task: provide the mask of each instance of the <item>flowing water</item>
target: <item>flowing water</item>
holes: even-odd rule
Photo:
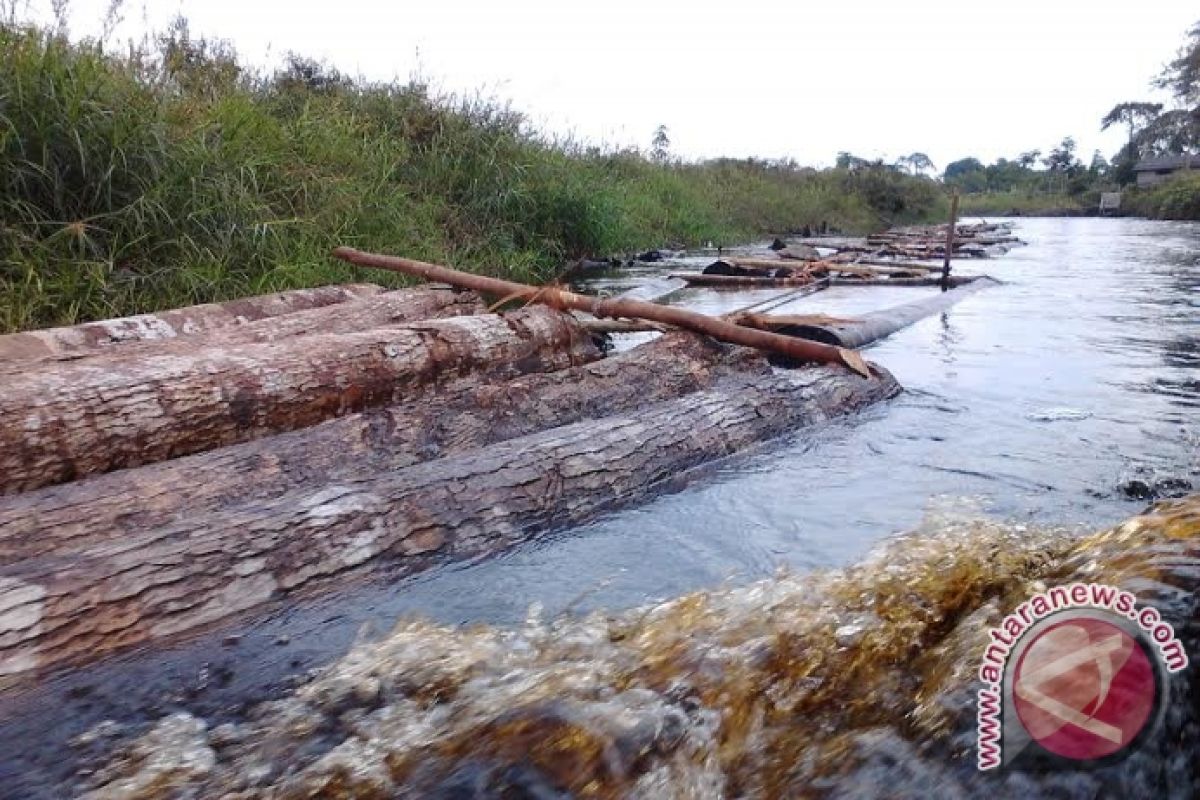
[[[747,741],[763,733],[762,721],[742,720],[733,767],[719,715],[750,706],[717,702],[713,693],[750,691],[736,679],[702,683],[687,720],[676,719],[669,683],[702,668],[693,653],[680,668],[678,639],[664,640],[666,628],[699,637],[726,673],[739,657],[755,663],[754,692],[790,697],[783,707],[812,704],[809,671],[762,669],[762,642],[781,631],[749,621],[785,607],[789,628],[854,631],[876,612],[859,601],[880,594],[879,578],[805,580],[806,573],[856,563],[887,536],[920,527],[941,557],[914,561],[911,581],[937,580],[928,570],[957,549],[976,556],[965,580],[977,605],[931,604],[941,618],[981,612],[984,584],[1010,588],[1041,577],[1034,553],[1067,546],[1058,530],[1097,529],[1139,512],[1149,494],[1179,494],[1200,483],[1200,225],[1119,219],[1019,220],[1016,233],[1029,244],[995,260],[956,263],[957,271],[983,270],[1004,282],[881,342],[868,352],[907,388],[902,397],[855,418],[717,465],[679,492],[476,563],[445,567],[401,581],[356,587],[354,593],[290,605],[233,640],[217,634],[164,652],[134,653],[9,694],[0,703],[0,792],[58,785],[77,764],[60,745],[105,718],[118,719],[125,735],[173,711],[187,711],[214,724],[242,720],[254,701],[288,695],[289,677],[340,658],[367,626],[381,637],[396,618],[413,612],[433,621],[404,628],[377,648],[361,647],[355,663],[388,663],[473,699],[473,725],[456,728],[427,710],[414,688],[402,736],[392,718],[391,743],[440,740],[438,756],[453,761],[425,770],[391,756],[387,769],[440,791],[482,780],[533,732],[553,731],[578,743],[582,730],[609,732],[559,756],[595,751],[607,766],[589,796],[650,795],[670,783],[681,796],[711,796],[714,785],[767,795],[820,784],[820,772],[789,738]],[[832,288],[775,311],[852,315],[921,297],[923,288]],[[709,312],[728,311],[778,292],[695,290],[678,293],[671,301]],[[533,682],[555,687],[532,715],[485,714],[480,707],[509,704]],[[926,647],[925,634],[886,619],[888,647]],[[551,695],[569,695],[583,685],[607,685],[585,708],[547,705]],[[557,796],[563,784],[542,776],[512,797]],[[696,589],[713,622],[706,628],[688,601],[654,604]],[[532,605],[547,619],[598,610],[602,616],[550,625],[526,621]],[[487,659],[512,666],[511,675],[461,676]],[[626,723],[641,731],[638,759],[620,751]],[[610,291],[667,271],[666,267],[596,284]],[[668,624],[644,628],[617,613],[635,607]],[[464,633],[433,624],[486,623],[495,627]],[[1017,553],[1019,563],[985,564],[998,552]],[[657,669],[663,673],[641,686],[628,675]],[[487,752],[468,770],[472,740]],[[875,750],[894,753],[900,745],[884,736]],[[360,760],[380,769],[381,750]],[[101,752],[112,737],[89,737]],[[1001,578],[980,579],[989,569],[1006,570]],[[779,686],[763,686],[763,675],[776,675]],[[320,755],[334,745],[307,743]]]

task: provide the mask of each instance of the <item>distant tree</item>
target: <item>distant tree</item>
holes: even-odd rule
[[[1068,136],[1064,138],[1058,146],[1051,150],[1044,160],[1045,167],[1052,173],[1060,173],[1070,176],[1075,174],[1083,166],[1075,155],[1077,144],[1073,137]]]
[[[1140,135],[1148,125],[1154,121],[1162,110],[1162,104],[1146,102],[1122,102],[1113,107],[1101,121],[1101,129],[1106,130],[1114,125],[1121,124],[1126,125],[1128,129],[1127,142],[1114,158],[1115,168],[1113,178],[1121,185],[1131,183],[1135,177],[1134,167],[1140,158],[1144,143],[1139,141]]]
[[[946,167],[944,173],[944,179],[949,180],[974,172],[982,172],[985,166],[976,158],[972,157],[968,157],[949,163]]]
[[[1101,130],[1106,130],[1116,124],[1125,124],[1128,128],[1128,141],[1133,141],[1139,129],[1143,127],[1161,112],[1163,107],[1161,103],[1141,102],[1122,102],[1113,107],[1101,121]]]
[[[660,124],[656,129],[653,136],[651,144],[651,156],[652,160],[658,163],[664,163],[669,159],[670,155],[669,151],[671,143],[668,133],[668,128],[664,125]]]
[[[1041,152],[1038,148],[1033,150],[1027,151],[1020,154],[1016,159],[1016,163],[1024,169],[1031,170],[1037,163],[1041,156]]]
[[[1193,109],[1175,109],[1164,112],[1148,123],[1139,133],[1136,140],[1138,150],[1142,153],[1173,153],[1178,154],[1200,150],[1200,105]]]
[[[840,151],[837,155],[835,166],[839,169],[849,169],[851,170],[867,166],[871,163],[866,159],[854,155],[846,151]]]
[[[931,159],[926,154],[919,152],[914,152],[912,154],[898,158],[895,166],[900,169],[905,169],[909,171],[914,175],[923,175],[926,171],[931,172],[935,171],[935,166]]]
[[[1110,166],[1109,162],[1097,148],[1094,152],[1088,168],[1088,173],[1094,178],[1103,177],[1108,173]]]
[[[1168,90],[1181,105],[1194,109],[1200,105],[1200,20],[1187,33],[1187,40],[1175,59],[1168,63],[1161,74],[1153,81],[1156,87]]]
[[[1049,174],[1051,188],[1059,192],[1066,192],[1070,181],[1085,172],[1083,165],[1075,155],[1077,144],[1073,137],[1068,136],[1045,157],[1043,161]],[[1075,190],[1081,188],[1072,183],[1071,188]]]

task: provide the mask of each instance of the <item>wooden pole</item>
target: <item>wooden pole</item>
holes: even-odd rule
[[[943,292],[948,291],[953,247],[959,200],[959,195],[956,189],[952,196],[950,218],[947,233],[943,266],[941,288]]]
[[[612,317],[649,320],[697,332],[725,342],[755,348],[798,360],[842,365],[865,377],[871,377],[870,368],[857,353],[845,349],[738,326],[720,319],[679,308],[623,298],[607,299],[580,295],[554,287],[541,288],[495,278],[463,272],[447,267],[409,259],[365,252],[349,247],[339,247],[332,253],[335,257],[357,265],[384,269],[507,298],[545,304],[561,310],[569,309],[588,312],[599,318]]]

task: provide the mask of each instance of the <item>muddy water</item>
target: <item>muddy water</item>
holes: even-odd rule
[[[963,265],[986,270],[1005,282],[878,344],[870,356],[889,367],[908,391],[901,398],[858,418],[714,467],[677,494],[483,562],[446,568],[394,583],[380,581],[346,596],[290,606],[231,641],[217,634],[168,652],[134,653],[84,673],[48,678],[34,688],[5,694],[0,711],[0,793],[58,798],[78,765],[147,722],[177,710],[190,711],[214,724],[239,719],[252,701],[287,695],[293,676],[336,660],[368,626],[381,636],[396,617],[412,611],[443,623],[483,622],[517,627],[535,603],[550,618],[564,611],[628,608],[723,582],[738,586],[771,574],[780,564],[802,571],[849,564],[889,534],[965,512],[1005,522],[1008,534],[1051,526],[1098,528],[1142,508],[1122,490],[1173,492],[1200,481],[1200,371],[1200,226],[1127,220],[1021,220],[1017,234],[1030,243],[1000,259]],[[920,296],[921,289],[832,289],[778,310],[852,315]],[[729,310],[773,293],[693,290],[674,301],[708,311]],[[63,747],[67,740],[110,716],[124,725],[117,737],[98,737],[88,748]]]

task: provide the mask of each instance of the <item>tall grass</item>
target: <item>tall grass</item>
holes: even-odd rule
[[[1122,204],[1126,212],[1154,219],[1187,220],[1200,221],[1200,174],[1183,172],[1168,181],[1149,189],[1136,189],[1125,194]]]
[[[1020,190],[1013,191],[964,194],[961,198],[960,207],[962,214],[972,216],[1036,216],[1040,214],[1052,214],[1075,213],[1084,210],[1084,204],[1079,197],[1066,194],[1032,192]]]
[[[721,160],[702,163],[654,163],[631,150],[613,151],[551,140],[530,129],[520,114],[498,102],[438,97],[419,82],[381,84],[351,79],[298,57],[272,76],[249,71],[221,44],[192,40],[183,24],[144,46],[110,51],[101,41],[71,42],[57,32],[0,22],[0,330],[9,331],[140,312],[287,288],[350,280],[397,281],[377,273],[361,273],[328,257],[338,243],[388,251],[532,281],[546,281],[569,259],[664,244],[730,243],[825,221],[851,232],[944,215],[944,201],[935,183],[877,169],[816,171],[785,163]]]

